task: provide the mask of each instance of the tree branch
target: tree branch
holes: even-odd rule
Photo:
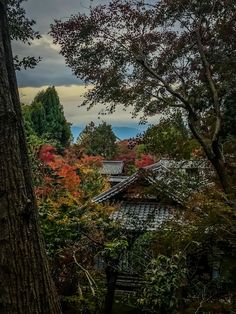
[[[221,131],[222,120],[220,108],[220,103],[218,94],[216,86],[212,77],[210,66],[205,54],[203,45],[201,39],[201,23],[202,19],[201,18],[196,29],[196,33],[198,49],[201,57],[202,62],[208,82],[210,91],[212,95],[214,108],[216,114],[216,118],[214,134],[213,133],[212,142],[213,146],[219,143],[220,130]]]
[[[84,272],[89,283],[90,288],[93,296],[95,296],[96,295],[95,290],[96,288],[97,290],[97,288],[96,284],[94,280],[88,271],[89,270],[86,270],[83,266],[79,264],[76,258],[76,251],[74,251],[73,254],[73,258],[76,265],[83,271],[84,271]]]
[[[209,160],[212,160],[214,156],[214,155],[211,149],[207,144],[201,135],[198,131],[195,125],[195,121],[194,121],[193,117],[190,116],[192,115],[189,115],[188,120],[188,124],[190,129],[195,137],[201,145],[203,148]]]
[[[136,58],[136,61],[140,64],[154,77],[163,84],[163,85],[170,94],[179,100],[183,103],[183,108],[189,112],[192,116],[195,116],[195,113],[191,105],[187,100],[186,98],[185,98],[179,93],[172,88],[164,79],[149,66],[143,58]]]

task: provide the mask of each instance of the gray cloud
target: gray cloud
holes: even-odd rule
[[[37,24],[36,28],[43,34],[47,33],[49,31],[50,25],[56,19],[66,19],[72,15],[79,12],[83,12],[87,11],[90,4],[94,5],[101,4],[109,2],[109,0],[91,0],[93,1],[87,0],[43,0],[39,1],[33,0],[29,0],[23,3],[28,15],[32,18],[36,20]]]
[[[128,109],[126,113],[121,107],[117,108],[116,114],[103,116],[98,119],[98,113],[102,108],[98,106],[87,112],[86,108],[78,108],[78,105],[82,103],[84,89],[83,82],[74,76],[69,68],[66,68],[64,58],[59,53],[60,48],[52,44],[52,39],[48,34],[50,28],[50,24],[56,19],[65,19],[69,18],[71,14],[75,14],[79,12],[85,12],[90,5],[104,4],[110,1],[108,0],[42,0],[38,1],[34,0],[27,0],[24,4],[28,16],[36,20],[37,24],[34,28],[41,33],[42,38],[33,42],[31,46],[25,45],[19,42],[13,42],[13,51],[21,57],[26,56],[41,56],[43,59],[35,69],[29,70],[23,70],[17,73],[18,84],[20,88],[20,93],[22,102],[29,103],[33,100],[34,96],[43,88],[45,89],[48,85],[54,85],[58,91],[61,101],[63,105],[66,117],[74,125],[84,125],[88,123],[92,120],[97,122],[104,120],[113,125],[133,126],[137,126],[139,119],[132,119]],[[153,123],[158,118],[150,118],[148,122]]]
[[[82,0],[43,0],[39,1],[33,0],[29,0],[23,3],[27,14],[29,17],[34,19],[37,23],[35,29],[41,33],[42,37],[40,40],[34,40],[31,46],[26,45],[20,42],[13,42],[13,52],[21,57],[28,56],[42,57],[43,59],[35,69],[25,71],[23,70],[17,73],[18,83],[20,87],[27,87],[25,86],[37,87],[45,85],[68,85],[82,83],[82,81],[78,80],[65,65],[64,58],[59,55],[59,48],[52,44],[52,39],[48,34],[50,28],[50,24],[53,23],[54,19],[67,19],[73,14],[86,11],[90,3],[90,1]],[[94,6],[99,3],[104,3],[108,1],[103,1],[95,0],[91,2]]]
[[[41,39],[34,42],[29,46],[19,42],[13,44],[14,53],[21,57],[28,56],[38,56],[42,57],[42,61],[39,63],[35,69],[22,70],[17,72],[17,76],[18,82],[19,87],[27,87],[25,86],[38,87],[44,85],[68,85],[82,83],[82,81],[75,77],[72,73],[70,69],[65,66],[64,58],[60,55],[57,47],[52,44],[51,38],[47,35],[43,35]]]

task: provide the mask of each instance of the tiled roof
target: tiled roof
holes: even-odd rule
[[[120,182],[110,189],[93,198],[93,201],[97,203],[101,203],[107,200],[116,195],[120,192],[124,190],[134,182],[137,180],[139,174],[137,171],[136,173],[130,176],[126,179]]]
[[[159,203],[122,203],[120,207],[116,212],[112,214],[112,219],[119,222],[124,229],[131,230],[140,230],[155,231],[160,227],[162,223],[168,220],[171,216],[171,212],[170,207],[158,204]]]
[[[119,183],[127,179],[129,177],[127,176],[110,176],[109,178],[109,182],[114,183]]]
[[[122,161],[106,161],[106,160],[102,162],[102,166],[101,173],[107,175],[118,175],[122,174],[124,166],[124,162]]]
[[[162,181],[165,182],[165,190],[169,195],[172,199],[179,203],[183,202],[187,195],[183,195],[183,188],[181,191],[181,177],[176,174],[173,170],[184,169],[188,169],[202,167],[202,169],[207,167],[206,162],[198,161],[181,161],[177,162],[172,160],[160,160],[160,161],[150,166],[145,167],[141,169],[126,179],[120,182],[107,191],[93,198],[93,201],[97,203],[101,203],[108,200],[124,190],[135,182],[141,177],[142,177],[151,184],[155,184],[157,189],[159,188],[158,183]],[[187,188],[185,188],[187,194],[189,192]],[[176,186],[174,191],[172,186]],[[192,184],[189,182],[189,186]],[[160,189],[162,188],[160,185]]]
[[[208,167],[207,162],[204,160],[182,160],[178,161],[169,159],[162,159],[160,161],[149,166],[144,167],[144,169],[150,169],[150,170],[154,169],[160,165],[160,164],[164,167],[168,169],[192,169],[190,168],[204,169]]]

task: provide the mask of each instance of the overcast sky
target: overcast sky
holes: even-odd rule
[[[98,115],[99,107],[89,112],[84,108],[77,108],[83,99],[84,87],[83,82],[74,76],[69,68],[65,66],[64,58],[59,53],[59,48],[52,43],[52,39],[48,34],[50,28],[50,24],[56,19],[65,19],[69,18],[71,14],[75,14],[79,12],[85,12],[91,3],[94,5],[109,2],[109,0],[94,0],[91,2],[87,0],[29,0],[23,3],[28,16],[36,20],[37,23],[35,27],[41,34],[42,38],[33,42],[31,46],[25,45],[19,42],[14,42],[13,47],[14,53],[23,56],[41,56],[43,59],[35,69],[23,70],[17,73],[18,82],[22,102],[30,103],[39,90],[47,88],[50,85],[54,85],[58,92],[68,121],[76,125],[84,125],[92,120],[96,122]],[[137,128],[138,119],[132,121],[129,112],[125,112],[120,108],[117,113],[102,119],[116,126],[129,126],[133,125]]]

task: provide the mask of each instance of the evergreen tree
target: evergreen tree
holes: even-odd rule
[[[42,91],[38,93],[30,107],[25,109],[24,112],[25,120],[27,120],[27,124],[30,125],[37,136],[46,138],[48,140],[58,143],[59,146],[63,147],[67,147],[70,143],[72,136],[69,123],[66,120],[64,115],[63,108],[61,104],[57,93],[54,87],[49,87],[46,91]]]
[[[82,132],[77,141],[77,142],[84,150],[87,155],[95,155],[93,156],[99,155],[105,158],[109,159],[113,158],[117,150],[116,140],[116,136],[113,131],[111,125],[104,122],[95,127],[94,122],[89,123]]]
[[[46,121],[43,133],[49,138],[56,140],[64,147],[68,146],[72,137],[69,124],[67,122],[64,115],[63,108],[60,102],[59,97],[56,91],[54,86],[47,88],[46,92],[42,91],[36,96],[34,101],[35,103],[40,102],[42,103],[45,113]]]
[[[38,136],[43,136],[44,132],[45,134],[46,119],[46,115],[44,107],[42,103],[40,102],[34,102],[31,107],[31,120],[32,126],[35,132]]]

